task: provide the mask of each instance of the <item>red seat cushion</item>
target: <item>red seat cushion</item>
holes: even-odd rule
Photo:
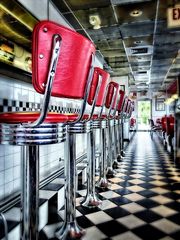
[[[5,113],[1,113],[0,116],[0,122],[3,123],[12,123],[10,124],[33,122],[38,119],[39,115],[40,117],[40,112],[9,112]],[[67,122],[68,120],[67,116],[65,114],[53,113],[48,113],[46,117],[44,122],[49,123],[60,123]]]
[[[9,112],[5,113],[1,113],[0,116],[0,123],[4,123],[15,124],[22,123],[33,122],[39,118],[40,112]],[[75,113],[69,113],[65,114],[59,113],[53,113],[49,112],[46,117],[44,122],[49,123],[66,123],[69,121],[75,121],[78,117],[79,115]],[[83,119],[86,119],[90,116],[87,114],[83,116]]]

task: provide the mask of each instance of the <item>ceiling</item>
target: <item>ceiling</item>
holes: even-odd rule
[[[177,4],[180,4],[180,0],[97,0],[51,0],[76,31],[84,35],[93,41],[97,48],[97,55],[103,60],[105,69],[110,72],[112,77],[116,77],[128,75],[130,87],[131,91],[143,91],[147,90],[156,91],[164,91],[176,78],[180,73],[180,51],[178,55],[180,47],[180,29],[174,28],[167,28],[167,22],[166,11],[168,7],[173,7]]]

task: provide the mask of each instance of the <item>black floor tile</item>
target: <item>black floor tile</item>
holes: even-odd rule
[[[180,213],[178,213],[174,215],[167,218],[168,219],[173,222],[180,225]]]
[[[146,189],[150,189],[158,186],[155,185],[150,183],[141,183],[143,184],[139,184],[137,185]]]
[[[178,231],[174,233],[169,236],[176,240],[179,240],[180,238],[180,231]]]
[[[110,221],[96,225],[98,229],[100,229],[103,233],[109,237],[111,237],[122,233],[127,231],[127,228],[122,225],[116,221],[115,220],[111,220],[113,221]]]
[[[134,214],[134,215],[148,223],[150,223],[154,221],[158,220],[162,218],[159,214],[157,214],[150,210],[143,210],[145,211],[138,212]]]
[[[81,206],[76,207],[77,210],[84,215],[96,212],[100,211],[100,209],[96,207],[97,208],[89,208],[91,209]]]
[[[104,212],[111,216],[111,217],[115,219],[129,215],[130,213],[124,209],[123,209],[119,207],[114,207],[116,208],[109,208],[111,209],[104,210]]]
[[[132,231],[141,238],[145,240],[156,240],[164,237],[166,234],[155,228],[149,225],[144,225],[146,226],[139,227],[133,230]]]
[[[115,198],[110,199],[112,202],[120,206],[121,205],[133,202],[124,197],[117,197]]]
[[[158,195],[158,194],[150,190],[144,190],[137,193],[139,194],[147,198],[148,198]]]
[[[179,212],[180,212],[180,203],[178,202],[174,202],[176,201],[165,204],[165,206],[166,206]]]
[[[77,221],[80,227],[81,226],[83,228],[87,228],[93,226],[94,225],[88,218],[84,216],[79,216],[81,217],[77,217]]]
[[[142,206],[149,209],[150,208],[152,208],[160,205],[156,202],[152,200],[147,198],[148,199],[145,199],[135,202]]]
[[[123,189],[118,189],[113,191],[115,192],[121,195],[121,196],[133,193],[133,192],[125,188],[121,188]]]

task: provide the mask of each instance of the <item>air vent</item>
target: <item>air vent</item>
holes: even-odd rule
[[[139,71],[137,72],[135,73],[137,74],[147,74],[147,71]]]
[[[150,71],[148,70],[146,71],[140,71],[134,72],[134,75],[133,73],[135,80],[135,84],[137,84],[141,82],[141,83],[145,83],[149,82],[150,75]]]
[[[153,47],[151,46],[140,46],[138,47],[134,47],[128,48],[126,49],[127,53],[127,55],[132,56],[144,55],[148,55],[152,54],[153,50]]]

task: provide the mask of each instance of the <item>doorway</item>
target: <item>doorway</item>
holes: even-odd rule
[[[139,100],[138,103],[138,130],[149,130],[150,128],[148,119],[151,119],[151,100]]]

